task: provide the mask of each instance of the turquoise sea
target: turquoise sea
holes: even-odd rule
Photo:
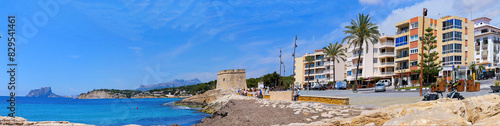
[[[124,125],[128,124],[149,125],[171,125],[175,124],[184,125],[190,125],[198,123],[205,117],[211,116],[205,113],[197,112],[196,110],[185,107],[170,107],[163,104],[181,100],[178,98],[155,98],[133,99],[83,99],[61,98],[44,98],[22,97],[16,97],[16,116],[22,117],[27,119],[30,121],[67,121],[77,123],[81,123],[97,125]],[[7,108],[9,104],[7,96],[0,96],[0,116],[7,116],[10,112]]]

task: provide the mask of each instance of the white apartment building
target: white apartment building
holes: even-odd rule
[[[358,79],[361,77],[368,80],[364,81],[368,82],[378,77],[381,79],[391,79],[392,83],[394,79],[392,76],[394,75],[395,67],[394,60],[395,56],[395,52],[394,37],[392,36],[381,36],[379,42],[373,44],[369,43],[367,48],[365,43],[359,54],[359,46],[354,48],[354,45],[348,48],[346,66],[346,80],[352,83],[354,82],[357,73],[359,72]],[[360,62],[359,69],[356,73],[356,66],[357,68],[358,59]],[[363,51],[368,48],[368,53]],[[361,58],[357,59],[360,54]],[[364,83],[362,84],[368,84]]]
[[[329,58],[324,58],[328,56],[325,54],[323,49],[318,49],[313,53],[309,53],[295,59],[296,61],[296,67],[294,71],[295,73],[295,85],[299,85],[302,87],[313,82],[319,82],[322,84],[328,84],[328,82],[333,82],[333,76],[334,76],[333,72],[335,69],[335,77],[336,81],[343,81],[344,79],[345,62],[340,61],[339,63],[331,61]],[[311,63],[306,62],[306,57],[313,57],[315,60]],[[333,64],[336,64],[334,69]],[[345,44],[344,47],[348,47]]]
[[[474,23],[475,51],[475,52],[474,56],[476,65],[483,65],[485,68],[490,69],[495,69],[498,74],[500,67],[499,61],[500,53],[499,55],[500,45],[500,28],[495,26],[490,25],[490,23],[491,19],[486,17],[482,17],[472,20]]]

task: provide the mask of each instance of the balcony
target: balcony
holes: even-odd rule
[[[394,56],[395,53],[393,52],[382,52],[381,51],[380,56]]]
[[[352,57],[356,58],[361,54],[353,54]],[[363,56],[363,54],[360,55]]]
[[[394,65],[394,62],[381,62],[381,65]]]
[[[353,64],[353,67],[357,67],[358,64]],[[359,64],[360,67],[364,66],[361,64],[363,63]]]
[[[385,46],[394,47],[394,42],[392,41],[388,41],[386,42],[380,43],[382,47],[387,47]]]
[[[487,56],[488,55],[488,51],[487,50],[483,50],[481,55],[483,56]]]
[[[409,55],[397,55],[396,58],[402,58],[409,57]]]
[[[389,71],[385,72],[381,72],[382,75],[393,75],[394,73],[394,71]]]
[[[404,33],[406,33],[410,30],[400,30],[402,31],[398,31],[397,30],[396,35]]]

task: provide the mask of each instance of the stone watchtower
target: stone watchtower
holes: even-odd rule
[[[246,89],[247,87],[246,80],[246,76],[245,69],[229,69],[227,70],[223,70],[218,72],[217,76],[217,80],[216,89]]]

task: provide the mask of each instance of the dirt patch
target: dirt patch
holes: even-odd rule
[[[284,125],[292,123],[304,123],[309,122],[304,119],[311,116],[314,116],[314,114],[305,115],[303,114],[294,114],[295,112],[290,108],[276,108],[269,106],[261,106],[262,104],[257,103],[256,104],[257,100],[229,100],[229,102],[224,105],[220,111],[215,112],[212,117],[203,119],[201,123],[196,125],[203,126],[207,125],[210,126],[233,125],[268,125],[275,124]],[[282,105],[287,105],[289,104],[283,103]]]

